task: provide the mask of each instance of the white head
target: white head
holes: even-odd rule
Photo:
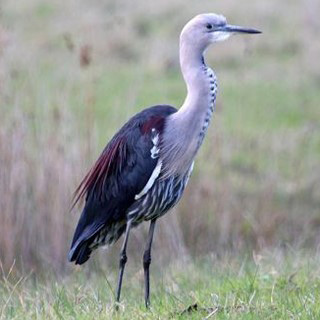
[[[262,33],[259,31],[254,29],[241,27],[227,24],[226,18],[224,16],[211,13],[197,15],[186,24],[183,29],[180,36],[180,45],[190,44],[194,49],[197,49],[203,52],[209,45],[216,42],[225,40],[234,33]]]

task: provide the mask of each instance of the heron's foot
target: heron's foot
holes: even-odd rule
[[[116,312],[120,312],[121,307],[123,307],[120,302],[116,301],[114,304],[114,311]]]

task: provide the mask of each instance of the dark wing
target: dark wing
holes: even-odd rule
[[[112,139],[108,144],[93,167],[86,176],[76,191],[74,206],[81,198],[86,197],[86,202],[75,232],[68,258],[77,264],[81,264],[88,260],[91,252],[90,246],[101,229],[116,222],[126,221],[126,211],[134,203],[134,198],[144,187],[147,183],[156,165],[158,160],[151,157],[151,150],[153,146],[151,136],[153,127],[157,132],[161,133],[163,129],[165,118],[176,111],[174,107],[164,105],[151,107],[142,111],[129,120]]]

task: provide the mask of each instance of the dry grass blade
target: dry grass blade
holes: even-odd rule
[[[219,311],[219,307],[216,307],[213,311],[204,318],[204,320],[211,318],[213,316]]]

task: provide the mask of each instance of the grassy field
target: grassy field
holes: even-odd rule
[[[18,5],[15,1],[3,0],[0,5],[0,263],[2,270],[0,285],[0,319],[206,319],[319,319],[320,168],[320,63],[319,21],[320,2],[316,0],[256,1],[204,1],[165,0],[157,3],[140,0],[102,1],[25,0]],[[119,244],[107,251],[99,250],[82,270],[71,267],[66,260],[70,242],[81,208],[69,213],[73,191],[113,134],[129,117],[146,106],[162,103],[178,106],[182,104],[186,91],[179,69],[178,52],[178,37],[183,24],[198,12],[222,12],[231,23],[250,26],[263,30],[264,34],[254,37],[235,37],[210,49],[206,56],[207,63],[216,71],[219,82],[217,109],[203,146],[200,150],[192,177],[182,200],[172,213],[159,220],[155,236],[152,271],[152,310],[146,311],[143,306],[142,273],[140,262],[148,225],[142,226],[133,231],[129,245],[129,264],[120,312],[113,313],[113,298],[118,260]],[[196,304],[198,310],[183,311]]]
[[[129,271],[125,276],[124,288],[119,311],[115,312],[113,287],[115,282],[115,273],[108,276],[102,273],[89,276],[81,272],[60,280],[47,278],[43,283],[33,274],[20,278],[9,273],[0,283],[0,319],[162,319],[309,319],[320,319],[320,289],[319,256],[310,257],[310,253],[302,252],[283,255],[280,250],[252,257],[247,255],[216,257],[200,259],[196,262],[187,261],[169,266],[162,272],[155,267],[152,276],[152,306],[150,310],[145,309],[143,299],[142,270],[137,267],[129,267]]]

